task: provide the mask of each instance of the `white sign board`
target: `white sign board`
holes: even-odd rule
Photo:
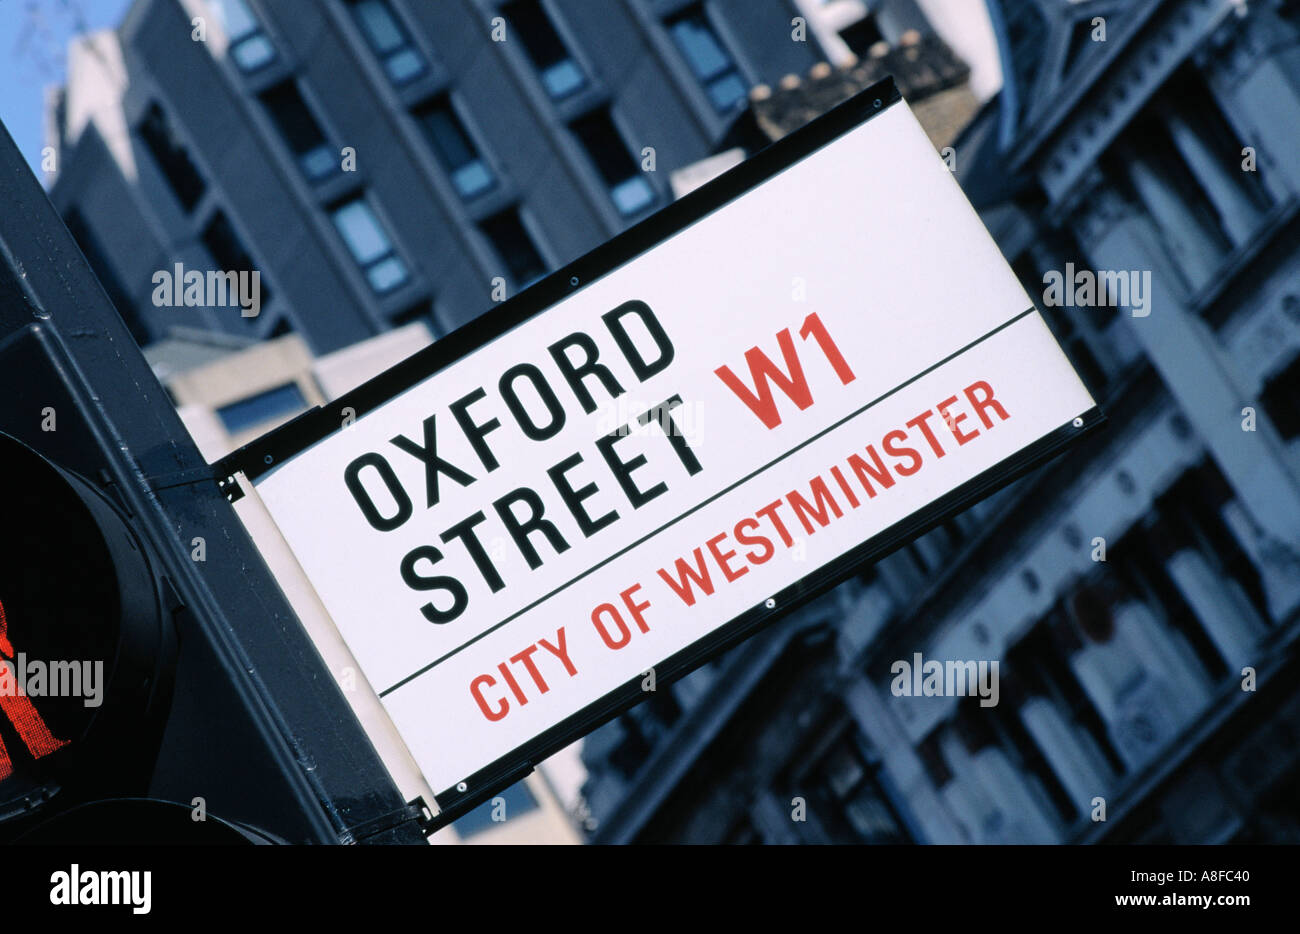
[[[768,158],[760,180],[457,359],[438,361],[433,371],[261,477],[260,494],[433,788],[450,789],[615,693],[731,622],[779,614],[814,575],[822,586],[864,548],[980,478],[1009,473],[1015,458],[1096,418],[1093,401],[911,112],[899,101],[792,159],[789,147]]]

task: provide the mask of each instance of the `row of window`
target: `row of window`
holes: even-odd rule
[[[665,21],[665,27],[692,73],[700,83],[713,106],[721,115],[729,112],[746,96],[747,86],[734,59],[726,50],[705,14],[702,3],[695,3]],[[567,47],[539,0],[511,0],[501,6],[501,13],[516,31],[544,89],[553,100],[562,100],[587,86],[588,81],[581,65]]]
[[[1162,245],[1185,282],[1190,297],[1210,288],[1228,260],[1255,239],[1276,203],[1258,171],[1244,171],[1245,145],[1200,73],[1190,65],[1178,70],[1100,161],[1108,177],[1131,202],[1142,206],[1160,233]]]
[[[267,65],[276,59],[276,50],[244,0],[211,0],[229,44],[227,54],[243,72],[253,72]]]
[[[718,112],[727,113],[745,96],[746,85],[733,58],[727,53],[699,3],[666,20],[665,27]],[[554,100],[564,99],[589,84],[538,0],[512,0],[500,9],[516,30],[544,88]],[[653,202],[653,191],[637,169],[607,112],[597,112],[575,121],[571,128],[601,175],[618,210],[625,215],[636,214]],[[461,196],[469,199],[493,187],[493,174],[445,96],[418,107],[416,116]],[[400,87],[429,72],[427,64],[388,0],[349,0],[347,4],[360,33],[392,82]],[[317,181],[333,173],[338,167],[321,131],[293,84],[287,82],[263,93],[262,99],[309,179]],[[274,49],[243,0],[220,0],[231,38],[231,56],[242,69],[252,71],[274,60]],[[257,54],[237,51],[254,42]]]
[[[461,199],[470,200],[495,188],[496,177],[445,92],[416,106],[411,113]],[[605,184],[615,206],[625,217],[640,213],[655,201],[654,191],[639,171],[607,111],[595,111],[575,120],[570,127]],[[337,173],[339,167],[325,135],[293,81],[287,80],[263,92],[258,96],[308,181],[321,182]],[[361,197],[331,208],[331,219],[374,290],[382,294],[402,286],[410,278],[407,268],[372,210]],[[348,4],[362,36],[394,84],[403,85],[429,70],[387,0],[354,0]],[[521,34],[528,53],[538,67],[545,86],[556,97],[563,97],[585,84],[585,79],[538,4],[517,1],[503,8]],[[512,281],[522,287],[545,273],[545,263],[515,211],[506,211],[485,220],[479,227],[499,255]]]
[[[632,217],[651,207],[657,198],[607,109],[595,109],[568,124],[621,216]],[[414,106],[412,115],[458,195],[467,202],[492,190],[497,184],[496,174],[445,92]],[[354,194],[326,207],[331,221],[373,292],[390,293],[410,281],[410,269],[364,194]],[[341,172],[339,156],[293,78],[260,91],[258,98],[304,177],[313,184],[327,181]],[[499,9],[518,36],[548,95],[558,101],[588,85],[586,74],[537,0],[510,0]],[[726,112],[745,96],[745,82],[706,18],[701,4],[696,4],[665,21],[665,27],[717,110]],[[431,70],[388,0],[344,0],[357,29],[394,86],[406,85]],[[153,103],[137,130],[185,212],[192,211],[206,190],[205,182],[157,103]],[[514,208],[484,219],[478,227],[497,253],[514,285],[522,288],[546,273],[546,263]],[[212,0],[228,40],[228,56],[240,70],[251,74],[277,60],[277,50],[245,0]],[[212,257],[226,269],[248,268],[252,263],[224,216],[218,213],[202,235],[205,243],[219,244]]]
[[[327,207],[331,222],[372,289],[380,295],[394,290],[410,280],[410,271],[363,194],[353,194]],[[264,90],[257,96],[307,181],[320,182],[339,174],[341,167],[336,153],[293,80],[287,79]],[[137,131],[185,213],[192,212],[207,188],[204,180],[171,127],[159,103],[149,105]],[[228,39],[228,56],[245,73],[259,70],[277,59],[275,47],[244,0],[212,0]],[[377,54],[382,52],[386,70],[395,79],[412,77],[424,66],[405,39],[382,14],[385,3],[352,3],[359,27]],[[199,237],[218,266],[226,270],[252,270],[253,261],[224,214],[217,210]],[[262,305],[267,304],[270,290],[262,276]]]
[[[602,180],[615,206],[623,216],[634,216],[649,207],[655,200],[654,191],[641,173],[607,110],[599,109],[572,121],[570,128]],[[446,94],[442,94],[432,100],[418,106],[413,112],[416,121],[460,197],[468,201],[492,189],[496,182],[495,173],[480,152]]]
[[[733,58],[728,54],[707,19],[701,4],[695,4],[664,23],[686,62],[719,112],[728,113],[745,95],[746,85]],[[654,192],[639,170],[607,111],[595,111],[576,120],[569,126],[605,184],[613,203],[623,216],[633,216],[653,204]],[[537,0],[512,0],[500,9],[516,32],[548,95],[557,102],[588,86],[587,77]],[[445,94],[416,107],[414,115],[459,194],[468,200],[493,188],[495,176]],[[348,0],[348,5],[361,34],[392,82],[400,87],[430,70],[388,0]],[[263,101],[286,112],[278,122],[310,178],[330,173],[333,163],[322,135],[297,94],[282,90],[278,96]]]
[[[715,110],[720,114],[727,114],[747,96],[747,85],[735,61],[725,49],[706,17],[702,5],[698,3],[666,21],[666,27],[695,77],[699,81]]]
[[[366,43],[377,58],[386,75],[393,84],[398,86],[408,83],[425,74],[428,70],[427,64],[408,33],[403,27],[386,0],[347,0],[353,18]]]
[[[327,207],[329,219],[374,292],[385,295],[408,282],[411,273],[376,214],[362,194],[354,194]],[[262,99],[308,177],[324,177],[337,169],[328,147],[292,83],[286,82],[263,92]],[[184,149],[175,139],[159,105],[152,104],[140,126],[140,134],[184,210],[192,210],[206,188]],[[515,211],[507,210],[484,220],[480,227],[501,258],[512,281],[523,287],[546,272],[546,265]],[[220,268],[232,270],[251,269],[253,264],[226,217],[218,212],[205,228],[201,238]],[[474,173],[474,162],[466,160],[460,163],[462,185],[468,185]],[[444,139],[449,157],[463,158],[464,149],[456,151],[454,138]],[[432,109],[424,117],[437,122],[449,111]],[[317,170],[322,163],[330,166],[328,171]],[[268,290],[263,279],[263,295]]]
[[[155,102],[149,105],[138,127],[138,134],[185,212],[193,211],[206,190],[206,185],[184,146],[177,138],[160,105]],[[252,271],[257,267],[225,214],[217,209],[200,232],[200,240],[219,269],[227,271]],[[263,274],[259,280],[262,308],[270,303],[271,289]],[[142,341],[147,335],[137,334],[137,339]]]

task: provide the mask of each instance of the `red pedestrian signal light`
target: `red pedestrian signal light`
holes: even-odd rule
[[[33,759],[40,759],[55,752],[68,744],[67,740],[58,739],[51,732],[41,715],[23,689],[19,672],[15,665],[16,653],[7,635],[7,618],[2,601],[0,604],[0,666],[4,667],[0,675],[0,710],[16,730]],[[13,773],[13,767],[2,737],[0,735],[0,782],[8,779]]]
[[[8,494],[2,521],[5,540],[0,567],[0,823],[37,821],[52,800],[62,806],[79,800],[82,789],[101,797],[108,786],[130,792],[140,740],[150,734],[149,701],[168,680],[161,676],[167,642],[156,583],[144,551],[120,511],[86,481],[55,466],[21,442],[0,433],[0,472]]]

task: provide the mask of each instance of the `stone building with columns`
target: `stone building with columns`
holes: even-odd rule
[[[1300,800],[1296,799],[1300,724],[1300,205],[1300,5],[1291,0],[988,0],[1003,65],[1003,87],[952,143],[956,176],[1109,418],[1109,426],[1054,462],[943,525],[588,739],[586,795],[594,841],[1043,843],[1064,842],[1300,842]],[[998,661],[1000,702],[984,708],[975,697],[900,697],[893,672],[918,654],[927,659]]]

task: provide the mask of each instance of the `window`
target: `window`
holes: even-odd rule
[[[160,106],[155,102],[150,105],[138,129],[139,134],[185,211],[191,211],[205,190],[205,184],[183,146],[176,138]]]
[[[571,55],[538,0],[513,0],[502,7],[502,12],[519,37],[545,88],[553,100],[560,100],[580,90],[587,82],[581,67]]]
[[[351,254],[361,268],[373,290],[380,294],[393,290],[409,280],[409,272],[405,263],[397,254],[393,244],[370,207],[360,196],[336,206],[330,211],[331,219]]]
[[[1212,285],[1217,271],[1230,254],[1253,241],[1273,201],[1256,173],[1241,171],[1243,143],[1226,120],[1216,99],[1193,68],[1183,67],[1132,123],[1103,159],[1103,169],[1123,183],[1130,198],[1143,205],[1162,235],[1162,240],[1193,292]]]
[[[228,219],[222,212],[216,211],[202,232],[200,238],[208,252],[216,263],[219,271],[228,272],[252,272],[256,267],[251,257],[239,239]],[[270,301],[271,291],[263,275],[259,275],[260,302],[258,307],[265,307]],[[247,318],[251,324],[256,318]]]
[[[276,57],[275,49],[244,0],[212,0],[229,42],[229,55],[243,72],[252,72],[266,65]]]
[[[427,71],[424,59],[397,18],[388,0],[352,0],[349,4],[354,19],[367,44],[379,60],[384,70],[394,85],[407,84]]]
[[[1171,254],[1193,291],[1206,286],[1231,249],[1231,242],[1219,223],[1194,174],[1183,160],[1162,124],[1152,116],[1141,116],[1103,158],[1103,167],[1110,176],[1121,181],[1122,189],[1129,198],[1144,207],[1160,232],[1163,244]]]
[[[773,779],[771,791],[779,799],[789,800],[794,796],[807,796],[807,823],[797,831],[804,841],[837,844],[893,844],[911,842],[879,782],[876,768],[860,748],[855,728],[838,712],[833,719],[808,731],[801,746]]]
[[[734,61],[724,48],[705,16],[702,8],[698,4],[668,21],[667,28],[694,75],[701,83],[715,109],[720,113],[727,113],[746,97],[747,87]]]
[[[1082,647],[1080,638],[1068,620],[1063,603],[1059,601],[1048,613],[1028,630],[1005,654],[1005,666],[1011,672],[1015,672],[1026,695],[1049,698],[1058,708],[1060,714],[1073,730],[1080,731],[1087,737],[1088,745],[1101,753],[1106,769],[1118,775],[1125,772],[1126,768],[1111,740],[1105,723],[1075,674],[1069,659]],[[938,756],[936,730],[934,755]],[[935,787],[942,787],[942,782],[937,782]]]
[[[1242,153],[1247,143],[1229,122],[1222,106],[1201,73],[1194,67],[1184,66],[1161,92],[1161,111],[1171,139],[1189,168],[1194,172],[1215,217],[1235,248],[1252,242],[1274,201],[1257,172],[1242,171]]]
[[[229,433],[233,435],[262,424],[273,419],[281,419],[307,408],[307,403],[297,383],[288,383],[218,408],[217,413]]]
[[[304,174],[309,180],[316,181],[332,174],[338,169],[338,163],[324,135],[293,82],[286,81],[267,90],[260,95],[261,100]]]
[[[499,824],[534,810],[539,806],[524,781],[520,781],[494,797],[489,799],[467,813],[451,824],[462,838],[477,834]],[[506,820],[494,821],[493,812],[498,809],[498,798],[501,806],[499,811]]]
[[[532,240],[520,221],[517,211],[510,209],[485,220],[480,227],[505,265],[511,281],[521,289],[545,275],[546,267]]]
[[[634,215],[652,204],[655,198],[653,190],[629,152],[607,111],[595,111],[575,121],[570,127],[586,151],[605,184],[611,198],[621,214],[625,216]]]
[[[813,772],[813,794],[828,804],[825,825],[832,840],[847,843],[892,844],[907,843],[909,839],[877,782],[874,769],[868,765],[850,737],[846,737],[837,744]]]
[[[1160,605],[1167,623],[1190,644],[1203,668],[1215,681],[1221,680],[1232,666],[1232,655],[1257,641],[1270,614],[1268,597],[1257,570],[1224,518],[1223,508],[1236,494],[1212,460],[1207,459],[1186,471],[1157,497],[1145,520],[1111,548],[1128,562],[1122,569],[1116,566],[1116,573],[1132,592]],[[1205,615],[1207,604],[1187,591],[1186,560],[1178,571],[1168,561],[1174,554],[1188,551],[1200,553],[1192,561],[1200,564],[1214,579],[1200,584],[1217,592],[1236,606],[1230,613]],[[1238,603],[1234,597],[1244,597],[1252,606]],[[1223,588],[1238,591],[1231,598]]]
[[[998,744],[1024,778],[1036,783],[1046,795],[1053,808],[1052,815],[1063,824],[1069,824],[1078,817],[1083,802],[1075,799],[1054,766],[1050,751],[1042,746],[1027,724],[1023,705],[1029,697],[1025,688],[1012,671],[1001,675],[1000,703],[987,710],[978,707],[983,701],[970,696],[958,701],[958,721],[986,722],[993,732],[992,740]],[[1051,710],[1061,724],[1065,723],[1060,707],[1037,707],[1030,710]],[[1095,768],[1102,767],[1099,755],[1089,763]]]
[[[479,154],[447,97],[442,96],[418,108],[414,116],[461,197],[469,199],[490,189],[495,183],[493,172]]]

